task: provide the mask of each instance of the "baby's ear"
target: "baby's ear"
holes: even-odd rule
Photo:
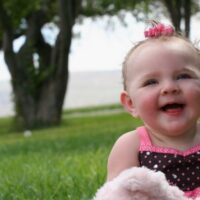
[[[127,92],[128,91],[122,91],[121,94],[120,98],[121,102],[121,103],[126,110],[133,116],[135,117],[139,117],[137,111],[137,109],[135,108],[133,100],[132,100]]]

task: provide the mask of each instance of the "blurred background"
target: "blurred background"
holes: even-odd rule
[[[73,108],[89,106],[93,106],[114,103],[119,103],[119,94],[122,88],[121,67],[125,54],[136,41],[143,39],[143,33],[145,26],[144,22],[137,22],[130,12],[127,12],[125,17],[126,25],[123,24],[117,16],[109,17],[110,16],[96,17],[95,19],[91,17],[83,17],[82,22],[78,22],[73,26],[74,38],[73,36],[69,57],[69,68],[70,74],[68,90],[64,104],[64,108]],[[14,115],[14,107],[12,99],[12,90],[10,80],[11,78],[3,57],[3,52],[1,52],[0,57],[1,74],[0,79],[0,104],[4,105],[0,111],[0,116]],[[44,28],[44,33],[47,40],[53,44],[58,32],[57,28],[51,24]],[[14,47],[16,52],[24,42],[24,36],[22,36],[14,41]]]

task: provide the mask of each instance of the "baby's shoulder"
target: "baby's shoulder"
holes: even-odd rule
[[[139,143],[139,135],[137,134],[137,130],[134,130],[123,134],[117,139],[116,144],[122,144],[131,145]]]
[[[108,167],[108,172],[107,179],[110,180],[117,176],[120,172],[131,167],[135,166],[139,166],[138,158],[139,140],[138,135],[137,137],[136,131],[132,131],[127,133],[126,133],[119,137],[117,141],[115,143],[110,153],[108,160],[108,164],[107,169]]]
[[[118,138],[114,145],[112,149],[112,152],[117,152],[117,154],[121,154],[126,155],[134,154],[138,152],[139,146],[140,140],[139,142],[139,137],[136,130],[132,131],[125,133]]]

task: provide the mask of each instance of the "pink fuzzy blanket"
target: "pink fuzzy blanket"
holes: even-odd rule
[[[104,184],[97,192],[93,200],[189,200],[184,194],[178,187],[169,185],[166,179],[164,174],[161,172],[155,172],[146,168],[142,167],[134,167],[124,171],[117,177],[111,181]],[[195,199],[200,200],[200,197]]]

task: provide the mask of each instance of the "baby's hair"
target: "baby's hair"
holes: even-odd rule
[[[130,55],[137,49],[145,44],[149,43],[147,42],[157,41],[161,41],[161,42],[173,40],[181,40],[183,41],[191,47],[194,51],[194,53],[195,53],[200,56],[200,51],[196,44],[194,44],[187,38],[178,33],[174,32],[173,35],[163,35],[156,37],[148,37],[147,39],[140,41],[133,46],[128,52],[122,64],[122,70],[123,86],[124,90],[127,90],[126,78],[127,74],[127,62],[129,59]]]

